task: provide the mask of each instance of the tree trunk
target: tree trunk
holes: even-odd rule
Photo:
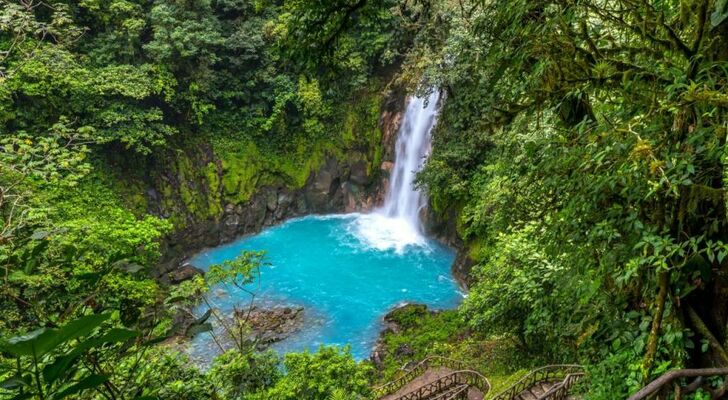
[[[654,363],[654,359],[657,351],[657,345],[663,317],[667,295],[669,278],[669,275],[667,271],[658,272],[659,290],[656,302],[657,307],[653,319],[650,333],[647,344],[646,352],[643,364],[643,374],[644,379],[648,379]]]

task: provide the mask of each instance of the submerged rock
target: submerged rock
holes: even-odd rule
[[[262,309],[255,306],[251,309],[236,310],[236,318],[246,320],[250,327],[252,339],[256,340],[259,344],[258,348],[264,348],[274,343],[284,340],[301,329],[304,323],[304,307],[278,307],[270,309]]]

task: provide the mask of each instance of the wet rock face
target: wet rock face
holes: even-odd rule
[[[401,120],[404,102],[404,97],[398,100],[389,100],[378,123],[382,133],[382,163],[374,171],[370,171],[370,149],[355,149],[346,153],[344,158],[327,157],[318,170],[310,175],[305,185],[298,189],[291,189],[284,185],[264,186],[258,189],[247,202],[239,204],[221,203],[222,214],[212,219],[190,223],[187,228],[168,235],[160,247],[163,256],[153,275],[164,282],[173,282],[168,273],[184,274],[189,272],[178,271],[181,262],[187,257],[206,247],[214,247],[242,236],[256,233],[267,227],[278,224],[290,218],[312,214],[368,211],[382,203],[394,155],[394,145]],[[156,190],[150,189],[147,199],[152,203],[161,201]],[[210,153],[204,162],[213,162],[214,154]]]
[[[320,169],[311,175],[303,188],[292,190],[284,186],[266,186],[259,189],[245,204],[224,204],[222,214],[218,220],[201,221],[183,230],[169,235],[163,245],[164,256],[155,272],[156,276],[163,280],[174,281],[169,275],[185,274],[179,265],[183,259],[203,248],[216,246],[233,240],[241,236],[256,233],[267,227],[278,224],[290,218],[306,215],[369,210],[376,204],[380,189],[378,181],[366,175],[365,166],[358,161],[351,166],[330,157]]]

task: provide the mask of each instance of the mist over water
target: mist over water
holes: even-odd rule
[[[395,159],[384,205],[370,213],[303,217],[265,230],[257,235],[242,238],[232,243],[202,252],[191,259],[190,263],[206,270],[210,266],[236,257],[245,250],[265,250],[271,266],[263,269],[260,280],[254,286],[258,293],[256,304],[263,307],[275,307],[287,305],[304,307],[305,328],[283,341],[272,347],[282,352],[314,349],[320,345],[351,345],[353,355],[360,359],[368,357],[379,334],[382,316],[396,305],[408,302],[424,303],[433,308],[453,308],[462,300],[462,294],[449,271],[455,256],[452,250],[426,237],[422,232],[420,214],[426,203],[425,196],[412,185],[431,148],[431,132],[435,122],[439,94],[435,92],[426,98],[410,98],[396,142]],[[232,287],[220,287],[213,291],[212,300],[221,315],[232,315],[234,307],[247,304],[249,297]],[[210,360],[218,351],[208,334],[200,334],[191,342],[190,354],[203,362]]]

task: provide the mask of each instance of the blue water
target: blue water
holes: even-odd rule
[[[450,272],[455,254],[448,248],[432,240],[371,235],[381,224],[369,215],[349,214],[328,216],[312,216],[291,220],[281,225],[264,230],[258,235],[242,238],[230,244],[201,252],[189,261],[194,265],[206,270],[210,266],[235,257],[245,250],[265,250],[267,260],[273,265],[263,268],[260,281],[250,286],[258,293],[257,306],[291,305],[304,307],[305,324],[303,330],[272,346],[280,352],[300,351],[306,349],[314,349],[321,345],[351,345],[352,354],[359,359],[368,358],[381,328],[381,318],[392,308],[405,302],[425,303],[432,308],[455,308],[463,296]],[[223,315],[232,315],[233,305],[246,305],[250,297],[231,286],[214,289],[212,299]],[[195,358],[210,360],[218,351],[206,332],[193,339],[190,353]]]

